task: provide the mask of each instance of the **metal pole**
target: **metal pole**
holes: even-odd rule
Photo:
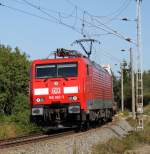
[[[136,57],[137,62],[136,79],[136,113],[137,123],[138,121],[137,126],[137,130],[142,129],[144,128],[143,117],[143,84],[142,67],[142,59],[141,42],[141,14],[140,12],[141,8],[141,4],[142,0],[136,0],[137,2],[137,59]]]
[[[121,105],[122,113],[124,110],[124,97],[123,84],[123,64],[121,62]]]
[[[133,52],[131,47],[130,50],[130,59],[131,73],[131,77],[132,91],[132,115],[134,120],[136,118],[135,111],[135,86],[134,81],[135,83],[134,78],[134,74],[133,61]]]

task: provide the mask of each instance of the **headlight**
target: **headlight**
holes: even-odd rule
[[[68,99],[70,100],[74,100],[75,101],[79,98],[76,96],[69,96]]]
[[[77,96],[73,96],[73,100],[77,101],[76,100],[78,99]]]
[[[44,102],[44,98],[36,98],[36,102],[39,103],[40,102]]]

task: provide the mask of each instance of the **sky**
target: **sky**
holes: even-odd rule
[[[81,50],[80,46],[75,44],[71,46],[72,42],[78,39],[83,39],[83,34],[89,37],[98,40],[100,44],[95,43],[91,59],[95,61],[100,64],[111,64],[112,70],[119,71],[120,63],[123,59],[129,62],[129,48],[132,47],[135,54],[136,49],[134,44],[130,44],[124,40],[101,29],[101,28],[106,29],[106,25],[121,34],[127,38],[130,38],[134,41],[136,41],[136,4],[135,0],[75,0],[77,1],[69,0],[0,0],[0,3],[5,6],[0,5],[0,43],[11,46],[12,48],[19,47],[23,53],[24,52],[29,55],[31,60],[36,59],[46,58],[47,56],[58,48],[63,48]],[[142,29],[141,33],[143,60],[143,70],[149,70],[150,68],[149,56],[150,56],[149,50],[150,46],[149,40],[150,32],[149,28],[150,26],[149,11],[150,1],[146,0],[143,0],[141,8],[142,25],[141,28]],[[130,21],[122,21],[121,18],[128,18]],[[122,48],[126,50],[125,52],[121,52]],[[101,26],[104,22],[105,26]],[[134,60],[136,60],[136,56],[134,56]],[[71,28],[75,26],[75,29]],[[83,25],[84,23],[84,29],[82,25]]]

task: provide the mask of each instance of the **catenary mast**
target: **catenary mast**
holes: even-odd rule
[[[142,73],[143,75],[142,68],[142,56],[141,39],[141,4],[142,0],[136,0],[137,6],[137,15],[136,19],[137,23],[137,48],[136,57],[137,55],[136,60],[136,110],[137,126],[137,130],[143,129],[144,128],[143,117],[143,78]]]

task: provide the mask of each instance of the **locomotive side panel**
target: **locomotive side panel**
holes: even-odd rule
[[[84,93],[85,97],[85,102],[83,102],[87,105],[87,109],[89,110],[91,105],[93,104],[93,95],[92,90],[93,92],[92,76],[93,75],[92,70],[93,69],[91,64],[90,63],[86,63],[88,64],[85,64],[86,71],[85,78],[85,95]]]
[[[89,78],[87,75],[86,82],[87,80],[87,85],[86,90],[88,95],[87,96],[86,100],[89,111],[90,110],[102,109],[107,108],[112,108],[112,100],[113,102],[112,95],[112,80],[110,75],[106,71],[101,68],[98,69],[94,67],[93,66],[91,70],[90,68],[90,73]],[[90,91],[90,93],[87,92]]]
[[[112,79],[111,75],[106,72],[107,73],[104,73],[103,81],[104,83],[104,107],[107,108],[112,108],[113,98],[112,94],[113,96],[112,88]]]
[[[102,77],[98,70],[94,68],[92,67],[94,66],[91,66],[90,73],[90,80],[87,80],[87,82],[90,82],[90,96],[91,96],[90,98],[85,101],[87,101],[88,109],[90,110],[102,108],[102,103],[101,103],[103,100],[103,88],[102,81]],[[86,88],[89,89],[89,87]]]
[[[95,64],[89,64],[89,74],[86,75],[86,86],[85,91],[86,99],[85,103],[87,104],[88,114],[89,112],[88,117],[89,121],[93,122],[100,121],[112,120],[113,111],[112,107],[113,101],[112,82],[112,78],[110,74],[104,69],[98,65],[95,66]]]

